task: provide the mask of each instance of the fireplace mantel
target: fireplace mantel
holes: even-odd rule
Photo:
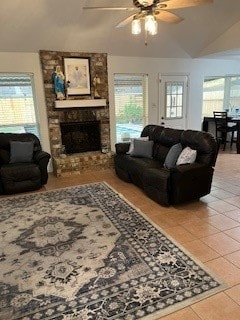
[[[55,103],[55,108],[76,108],[93,107],[105,107],[106,105],[106,99],[79,99],[77,100],[56,100]]]

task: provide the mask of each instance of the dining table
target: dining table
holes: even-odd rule
[[[236,123],[237,127],[237,131],[236,146],[237,153],[240,154],[240,117],[238,116],[229,116],[228,119],[228,121],[232,123]],[[203,119],[202,126],[202,130],[208,132],[209,132],[209,125],[212,121],[214,123],[215,121],[213,116],[211,117],[204,117]]]

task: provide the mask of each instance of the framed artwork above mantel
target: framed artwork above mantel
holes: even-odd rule
[[[63,58],[64,64],[64,69],[66,85],[67,96],[76,95],[91,95],[90,66],[90,58],[76,57],[65,57]]]

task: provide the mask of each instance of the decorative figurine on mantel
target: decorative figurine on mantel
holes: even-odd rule
[[[65,90],[64,85],[65,77],[62,71],[60,65],[56,66],[56,69],[52,76],[54,84],[54,90],[56,94],[56,99],[59,100],[64,100],[65,98]]]
[[[101,84],[101,80],[99,76],[96,74],[93,80],[94,94],[94,98],[96,99],[100,99],[101,97],[98,91],[99,84]]]

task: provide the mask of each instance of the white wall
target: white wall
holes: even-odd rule
[[[202,93],[203,81],[205,76],[222,75],[220,76],[240,74],[240,62],[229,60],[197,59],[166,59],[148,58],[130,57],[108,56],[108,65],[110,104],[111,141],[111,147],[114,151],[115,135],[115,129],[114,90],[113,81],[115,73],[143,73],[148,74],[149,94],[149,119],[148,123],[157,124],[159,123],[159,116],[158,91],[159,87],[158,80],[159,74],[188,74],[190,82],[189,89],[187,128],[196,130],[201,129],[202,117]]]
[[[40,64],[39,53],[11,53],[5,52],[0,54],[0,72],[4,72],[8,73],[12,72],[27,73],[34,73],[34,80],[36,96],[37,110],[38,114],[37,114],[40,124],[40,131],[41,141],[42,147],[44,151],[50,152],[49,135],[47,116],[45,98],[43,84],[42,72]]]
[[[189,74],[190,80],[188,108],[188,112],[187,127],[193,129],[200,129],[202,120],[201,116],[202,112],[202,87],[204,76],[223,75],[229,75],[240,74],[240,64],[236,61],[206,59],[166,59],[150,58],[130,57],[108,56],[108,65],[110,104],[110,112],[111,134],[112,150],[114,150],[115,136],[115,127],[114,122],[115,118],[114,101],[114,88],[113,83],[114,73],[143,73],[148,74],[149,84],[149,123],[155,124],[159,123],[158,96],[158,79],[159,73],[170,74],[180,74],[184,73]],[[0,53],[0,72],[30,72],[34,74],[38,115],[40,122],[40,131],[43,149],[50,152],[49,135],[45,99],[40,61],[38,53]]]

